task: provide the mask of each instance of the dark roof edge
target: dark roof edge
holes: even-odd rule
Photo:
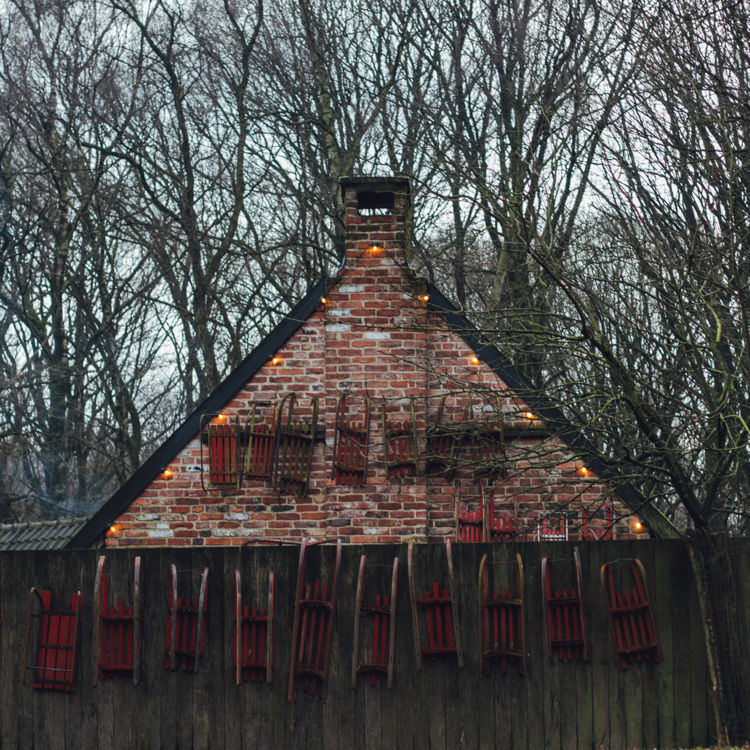
[[[307,294],[260,343],[218,386],[101,507],[90,520],[66,545],[65,549],[85,549],[127,508],[198,431],[202,414],[217,411],[246,383],[305,322],[316,309],[325,293],[325,276]]]
[[[574,427],[549,397],[542,393],[494,346],[482,341],[480,331],[456,309],[454,305],[430,282],[428,286],[429,306],[445,320],[448,324],[505,383],[528,404],[529,408],[537,415],[567,444],[586,456],[586,465],[610,485],[620,498],[648,527],[657,538],[680,538],[680,534],[669,520],[633,485],[623,481],[621,477],[596,456],[596,450],[578,428]]]

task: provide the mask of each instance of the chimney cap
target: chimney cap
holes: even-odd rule
[[[407,204],[411,204],[411,196],[410,181],[407,177],[385,176],[364,176],[360,177],[352,177],[340,178],[339,182],[343,193],[346,187],[354,187],[358,196],[364,194],[369,197],[379,193],[392,194],[405,194],[407,200]]]

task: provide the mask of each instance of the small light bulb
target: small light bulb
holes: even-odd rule
[[[223,414],[219,414],[218,417],[219,420],[223,420],[225,417],[225,415]]]
[[[109,532],[113,534],[116,533],[117,529],[115,525],[112,525],[109,530]]]
[[[588,474],[589,470],[588,471],[587,467],[584,466],[580,468],[580,472],[583,476],[584,475]]]
[[[419,297],[423,302],[428,302],[429,300],[429,295],[425,294],[419,295]]]
[[[376,253],[380,251],[381,249],[381,247],[377,245],[373,245],[371,249],[371,252]]]
[[[324,305],[328,305],[329,304],[329,300],[325,297],[322,297],[321,299],[321,303]]]
[[[273,357],[270,362],[271,365],[274,366],[278,365],[281,361],[282,360],[278,357]]]
[[[471,359],[471,363],[475,365],[479,364],[480,359],[476,356],[472,356]]]
[[[526,419],[533,420],[536,418],[534,414],[532,412],[528,411],[524,415]]]

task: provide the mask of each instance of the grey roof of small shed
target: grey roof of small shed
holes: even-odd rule
[[[19,550],[36,550],[61,549],[90,521],[90,516],[75,519],[7,524],[0,524],[0,551]]]

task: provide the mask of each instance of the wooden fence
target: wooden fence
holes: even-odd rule
[[[299,689],[297,704],[286,701],[298,547],[176,549],[142,551],[143,658],[140,684],[136,689],[127,677],[106,678],[93,687],[94,581],[99,551],[0,553],[0,733],[3,748],[340,748],[531,748],[683,748],[710,744],[713,735],[702,624],[687,550],[679,541],[455,545],[454,558],[466,668],[460,670],[455,662],[426,661],[422,672],[416,672],[406,570],[407,546],[344,546],[327,703]],[[505,676],[495,667],[489,677],[480,675],[477,638],[477,580],[480,558],[486,552],[494,563],[510,562],[518,551],[522,554],[526,585],[529,676],[510,666]],[[74,692],[34,690],[30,679],[20,684],[30,586],[52,590],[53,608],[69,607],[74,590],[84,593],[79,671]],[[662,663],[633,664],[623,671],[617,664],[599,574],[604,562],[637,557],[645,565],[663,656]],[[353,691],[351,673],[355,588],[361,553],[368,554],[367,599],[389,591],[393,555],[400,556],[394,687],[390,691],[382,678],[373,688],[364,677]],[[541,579],[541,557],[571,561],[575,545],[581,554],[590,656],[588,663],[546,658]],[[170,566],[197,574],[209,566],[208,622],[204,656],[197,674],[165,670],[164,659]],[[234,570],[242,569],[246,601],[265,599],[269,568],[275,571],[276,583],[274,684],[234,684],[233,658]],[[107,552],[111,595],[131,600],[134,551]],[[416,580],[447,582],[443,545],[422,545],[416,549]],[[308,574],[331,579],[335,548],[330,544],[308,550]],[[553,562],[554,571],[572,570],[572,562]],[[193,575],[193,593],[198,596],[199,575]],[[750,555],[743,554],[743,565],[750,567]]]

